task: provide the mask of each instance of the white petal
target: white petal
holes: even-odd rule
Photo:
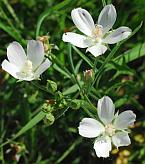
[[[111,123],[112,119],[113,121],[114,115],[115,107],[112,101],[108,96],[104,96],[103,98],[99,99],[98,104],[98,110],[97,108],[98,112],[98,115],[101,121],[105,124]]]
[[[99,135],[104,131],[104,127],[101,123],[96,120],[92,118],[84,118],[80,123],[79,128],[78,126],[79,132],[79,134],[84,137],[91,138],[97,137]]]
[[[33,40],[29,40],[31,41],[28,41],[27,48],[27,52],[28,58],[33,64],[34,69],[38,67],[42,62],[44,58],[44,47],[42,42]]]
[[[75,46],[82,48],[86,48],[90,46],[91,45],[92,45],[91,39],[90,41],[86,36],[85,36],[71,32],[66,32],[68,33],[64,33],[62,38],[64,42],[68,42]]]
[[[83,33],[89,36],[92,36],[92,32],[95,28],[94,22],[91,16],[87,10],[81,8],[77,8],[77,9],[72,10],[71,15],[73,21],[77,28]]]
[[[111,32],[103,41],[103,43],[113,44],[121,41],[125,39],[130,35],[131,35],[132,30],[129,28],[124,26],[122,27],[121,27]]]
[[[45,71],[50,67],[51,63],[47,58],[38,68],[35,73],[35,77],[37,78]]]
[[[20,68],[22,68],[24,63],[25,63],[26,57],[25,51],[24,50],[22,46],[17,42],[12,42],[7,48],[7,55],[8,59],[10,62],[11,63],[16,66]]]
[[[112,149],[111,140],[107,135],[106,137],[102,137],[97,139],[96,140],[94,144],[94,148],[97,156],[100,157],[104,157],[105,158],[109,157],[109,153],[111,150]]]
[[[5,59],[2,63],[2,69],[9,73],[10,74],[15,78],[18,79],[17,74],[17,73],[19,70],[16,66],[6,60]]]
[[[115,7],[111,4],[112,5],[106,5],[102,10],[99,16],[98,20],[98,24],[103,26],[103,34],[104,34],[110,30],[114,24],[116,20],[116,18],[117,16]]]
[[[18,75],[18,79],[24,81],[31,81],[35,79],[34,75],[33,77],[29,76],[25,77],[22,77]]]
[[[88,52],[89,51],[92,55],[96,57],[105,53],[107,49],[107,47],[99,43],[97,43],[97,44],[88,48],[87,48],[86,52]]]
[[[114,124],[117,130],[118,129],[126,129],[129,127],[127,126],[132,126],[134,124],[136,117],[136,115],[130,110],[126,110],[128,111],[125,111],[118,115],[119,116],[115,119]]]
[[[113,143],[117,148],[121,146],[127,146],[131,144],[131,142],[127,132],[117,132],[113,137],[112,135],[112,139]]]

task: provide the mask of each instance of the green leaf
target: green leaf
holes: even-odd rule
[[[63,160],[74,150],[76,146],[80,144],[82,140],[83,139],[79,138],[78,139],[74,141],[75,142],[71,144],[69,148],[67,148],[67,150],[63,153],[61,157],[59,157],[59,158],[55,163],[57,164],[62,163]]]
[[[68,95],[74,93],[79,90],[79,88],[78,84],[74,84],[74,85],[70,87],[64,91],[63,90],[63,95]],[[79,82],[81,86],[82,84],[83,86],[83,82]]]
[[[68,78],[71,78],[68,73],[67,73],[57,65],[55,64],[53,64],[53,68]]]
[[[16,133],[14,137],[10,140],[9,140],[6,142],[0,145],[0,147],[1,147],[9,143],[13,140],[14,140],[20,136],[25,133],[32,128],[37,124],[45,117],[46,113],[45,113],[42,111],[40,112],[34,117],[23,127],[22,128],[21,130]]]
[[[18,26],[19,24],[20,28],[24,28],[23,24],[21,23],[19,19],[11,5],[9,1],[8,3],[8,0],[2,0],[5,5],[7,9],[14,19],[16,22]]]
[[[2,22],[0,22],[0,29],[4,30],[5,32],[9,34],[12,38],[16,39],[16,40],[25,44],[25,42],[22,38],[20,34],[18,33],[13,29],[9,26],[5,24]]]
[[[133,48],[120,55],[120,56],[114,59],[114,61],[120,65],[124,63],[127,63],[137,59],[143,56],[145,56],[145,43],[141,44],[139,44]]]
[[[23,134],[29,130],[42,120],[46,114],[47,113],[45,113],[42,111],[40,112],[27,123],[21,130],[17,133],[16,134],[14,137],[14,139],[18,138],[19,136]]]
[[[76,65],[75,68],[75,74],[78,74],[80,67],[83,61],[82,59],[80,60],[79,61]]]
[[[89,58],[85,55],[77,48],[74,46],[72,46],[75,51],[79,54],[81,58],[89,64],[91,68],[93,68],[93,64]]]
[[[115,107],[118,108],[125,104],[126,104],[127,100],[128,102],[128,97],[124,97],[119,99],[115,102]]]

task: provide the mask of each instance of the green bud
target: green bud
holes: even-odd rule
[[[50,126],[51,125],[54,123],[55,119],[55,117],[50,113],[46,114],[46,115],[44,119],[44,123]]]
[[[63,99],[64,98],[63,94],[59,91],[55,93],[55,100],[58,101]]]
[[[52,108],[50,104],[46,103],[44,103],[41,107],[42,111],[47,112],[45,113],[50,112],[52,111]]]
[[[84,79],[86,82],[90,82],[94,80],[94,73],[92,69],[88,70],[87,69],[84,73]]]
[[[47,81],[47,89],[52,92],[55,92],[57,89],[57,85],[54,81],[48,80]]]
[[[81,105],[81,100],[72,100],[69,105],[71,108],[75,109],[79,109]]]
[[[90,87],[91,87],[92,83],[94,80],[94,73],[92,69],[88,70],[87,69],[84,73],[84,83],[85,81],[84,86],[84,90],[87,92]]]

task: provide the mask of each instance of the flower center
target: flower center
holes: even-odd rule
[[[103,35],[103,27],[100,25],[96,25],[95,30],[93,30],[93,35],[96,41],[99,42],[101,39]]]
[[[114,126],[115,125],[109,124],[105,126],[105,133],[110,136],[114,135],[115,134],[115,130],[116,130]]]
[[[21,78],[32,77],[34,76],[33,67],[32,62],[30,60],[26,60],[26,61],[20,72],[18,74]]]

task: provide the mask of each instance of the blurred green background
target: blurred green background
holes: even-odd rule
[[[97,158],[93,149],[93,140],[86,139],[79,136],[77,129],[80,120],[87,115],[80,109],[77,110],[69,108],[64,115],[55,121],[53,125],[49,126],[42,121],[36,126],[10,144],[7,145],[0,149],[0,163],[4,163],[9,164],[13,163],[40,164],[93,164],[101,162],[104,163],[128,164],[126,163],[136,164],[145,163],[145,56],[145,29],[144,22],[142,28],[130,39],[126,41],[115,55],[115,57],[121,55],[128,50],[133,54],[138,45],[137,54],[143,56],[126,64],[120,65],[113,64],[113,70],[104,73],[102,82],[91,100],[96,104],[98,99],[106,94],[110,96],[115,101],[117,109],[124,110],[129,109],[134,111],[137,115],[137,120],[135,125],[132,129],[131,135],[132,143],[129,147],[120,148],[118,152],[114,147],[111,156],[107,159],[101,159]],[[75,28],[70,16],[71,10],[77,7],[85,8],[89,11],[96,22],[103,5],[101,0],[41,0],[0,0],[0,61],[2,62],[6,57],[6,49],[9,43],[13,41],[19,41],[26,49],[26,40],[35,39],[39,36],[50,35],[50,43],[57,45],[59,50],[53,49],[52,51],[61,62],[69,69],[70,65],[68,61],[68,46],[62,40],[62,34],[67,31],[71,31]],[[10,138],[19,130],[39,111],[39,107],[42,106],[45,101],[54,98],[50,94],[42,92],[29,82],[23,82],[17,83],[16,80],[1,69],[0,70],[0,129],[1,143]],[[145,21],[145,0],[106,0],[107,5],[111,3],[116,7],[118,17],[114,27],[127,26],[134,30],[139,25],[141,21]],[[61,74],[57,68],[53,67],[43,74],[42,79],[39,83],[45,85],[47,79],[55,81],[58,85],[59,91],[64,91],[74,84],[63,74]],[[73,59],[76,66],[80,62],[82,63],[78,72],[78,76],[82,77],[84,69],[91,69],[85,62],[81,60],[80,56],[74,50]],[[103,61],[106,56],[99,58]],[[87,54],[90,59],[93,60],[91,56]],[[70,97],[74,94],[73,92]],[[81,51],[85,53],[82,49]]]

